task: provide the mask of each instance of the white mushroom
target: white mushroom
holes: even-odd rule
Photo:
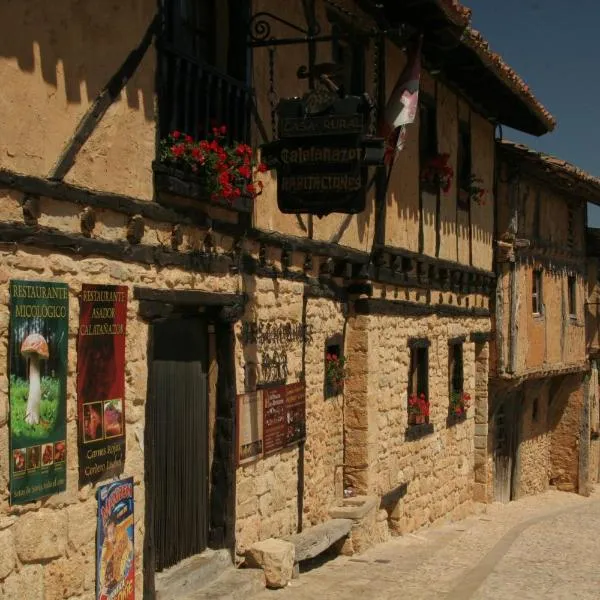
[[[40,423],[41,386],[40,361],[49,359],[49,352],[47,343],[43,336],[36,333],[27,336],[22,343],[21,348],[21,354],[29,360],[29,386],[28,399],[26,409],[26,422],[33,425]]]

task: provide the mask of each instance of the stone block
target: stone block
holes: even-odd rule
[[[49,560],[61,557],[65,552],[67,541],[67,521],[65,512],[43,509],[38,511],[26,513],[20,516],[14,527],[15,533],[16,550],[19,558],[22,562],[27,563]]]
[[[68,533],[68,542],[76,549],[80,549],[94,540],[96,532],[96,506],[94,501],[87,501],[71,505],[67,509]]]
[[[0,580],[4,579],[13,571],[15,564],[15,551],[12,533],[10,529],[0,531]]]
[[[84,583],[84,561],[81,555],[76,554],[66,558],[62,558],[51,563],[45,567],[44,580],[45,600],[60,600],[76,595],[83,589]]]
[[[286,587],[292,578],[294,566],[295,554],[295,548],[293,544],[283,540],[278,540],[272,538],[253,544],[247,552],[246,559],[248,566],[256,568],[262,568],[265,575],[267,587],[276,589]]]
[[[17,572],[11,574],[4,582],[3,587],[4,593],[3,598],[29,600],[40,599],[44,597],[43,574],[43,568],[39,565],[28,565],[23,567]]]

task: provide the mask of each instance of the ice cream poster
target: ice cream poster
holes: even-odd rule
[[[93,285],[83,284],[80,296],[80,314],[77,347],[77,389],[79,436],[79,483],[83,484],[122,474],[125,457],[125,423],[124,404],[125,382],[125,355],[127,304],[127,286]]]
[[[135,596],[134,521],[134,502],[133,477],[104,485],[97,490],[98,511],[97,524],[96,591],[96,600],[133,600]]]
[[[11,504],[21,504],[64,491],[66,486],[66,399],[69,297],[67,284],[62,283],[12,280],[10,286],[9,396],[10,404],[10,492]]]

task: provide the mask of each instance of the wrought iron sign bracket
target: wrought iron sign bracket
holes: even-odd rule
[[[325,35],[320,35],[321,27],[318,23],[314,22],[312,28],[303,28],[279,16],[267,11],[262,11],[255,14],[251,19],[249,25],[249,46],[254,48],[328,42],[336,40],[353,39],[361,38],[367,40],[392,35],[402,35],[406,28],[400,27],[395,29],[375,30],[358,34],[345,34],[341,33]],[[281,24],[302,35],[295,37],[278,38],[272,35],[271,21]]]

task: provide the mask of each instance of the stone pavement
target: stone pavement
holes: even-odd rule
[[[482,513],[462,521],[424,530],[397,538],[354,557],[338,557],[310,571],[303,573],[285,589],[276,591],[264,590],[251,600],[358,600],[362,599],[387,600],[527,600],[531,599],[582,600],[600,600],[600,487],[588,498],[562,492],[552,491],[505,505],[496,504],[485,507]]]

